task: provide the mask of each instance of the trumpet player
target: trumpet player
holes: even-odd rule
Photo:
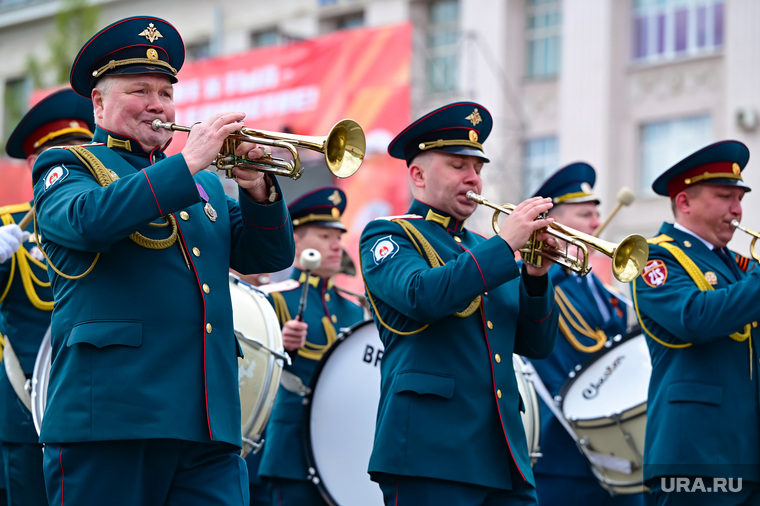
[[[519,204],[503,222],[499,234],[487,240],[463,226],[478,205],[467,197],[467,191],[481,192],[481,172],[488,161],[483,145],[492,128],[492,116],[481,104],[460,101],[432,111],[405,128],[389,145],[389,154],[406,162],[414,200],[407,215],[377,219],[365,226],[360,243],[361,263],[368,297],[385,351],[381,367],[381,391],[373,450],[369,464],[370,477],[379,484],[386,505],[497,504],[537,504],[526,438],[521,419],[521,402],[512,361],[513,352],[538,359],[550,354],[558,325],[552,285],[547,274],[551,261],[539,268],[526,265],[520,271],[513,253],[527,242],[532,233],[548,226],[553,219],[536,219],[553,205],[548,198],[535,197]],[[538,238],[557,243],[544,232]]]
[[[551,396],[558,395],[570,372],[583,363],[604,352],[604,346],[610,338],[626,332],[627,310],[624,300],[616,290],[604,284],[592,272],[582,277],[555,264],[548,272],[554,286],[560,322],[555,346],[550,356],[544,359],[531,361]],[[613,496],[601,486],[589,467],[589,463],[576,446],[575,437],[570,435],[542,400],[541,405],[541,455],[534,467],[539,504],[554,505],[565,504],[624,505],[644,505],[643,496],[639,494]],[[598,207],[600,201],[593,191],[596,175],[594,168],[583,161],[564,166],[548,178],[534,195],[551,198],[554,205],[548,214],[567,227],[592,235],[600,223]]]
[[[146,15],[123,19],[102,29],[83,46],[71,67],[71,88],[92,100],[96,126],[92,145],[46,151],[36,161],[32,175],[42,251],[46,254],[55,304],[51,327],[52,358],[47,403],[39,440],[46,445],[43,460],[48,499],[51,504],[104,504],[125,505],[203,504],[248,505],[248,487],[245,463],[240,456],[241,426],[237,358],[241,352],[234,333],[228,274],[230,266],[243,274],[278,271],[291,265],[294,253],[292,225],[277,182],[260,171],[234,170],[240,189],[240,203],[226,196],[217,175],[203,170],[215,159],[226,137],[237,129],[245,114],[237,112],[219,113],[194,126],[182,153],[170,157],[164,153],[172,132],[152,130],[152,121],[174,122],[173,84],[184,59],[184,46],[178,31],[167,21]],[[264,154],[263,146],[241,145],[238,152],[257,159]]]
[[[742,142],[727,140],[709,145],[684,158],[661,174],[652,185],[654,192],[670,199],[675,221],[662,224],[658,236],[649,240],[651,247],[648,262],[640,278],[634,282],[636,310],[651,355],[652,371],[649,386],[644,461],[644,478],[650,489],[651,505],[748,505],[760,503],[760,432],[757,427],[760,416],[760,396],[758,388],[757,322],[760,318],[760,307],[757,303],[760,269],[747,270],[750,262],[726,248],[735,231],[731,223],[742,219],[742,199],[750,189],[741,175],[749,159],[749,150]]]

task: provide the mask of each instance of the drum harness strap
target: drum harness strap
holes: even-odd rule
[[[670,243],[674,239],[664,234],[662,234],[654,238],[648,240],[649,243],[661,246],[669,252],[677,260],[692,279],[701,291],[710,291],[715,289],[707,281],[704,274],[694,262],[682,249],[675,245]],[[691,347],[693,343],[676,344],[668,343],[658,338],[650,331],[645,326],[640,313],[637,301],[636,290],[636,280],[634,279],[632,287],[633,299],[635,309],[637,317],[643,331],[655,341],[666,347],[676,349]],[[738,342],[748,341],[749,351],[750,375],[751,380],[753,372],[752,356],[753,358],[753,351],[751,335],[751,324],[744,325],[743,332],[733,332],[729,337]]]
[[[92,174],[98,183],[104,188],[120,177],[114,172],[107,169],[97,156],[82,146],[70,146],[65,148],[74,154]],[[132,233],[129,237],[133,242],[145,248],[158,250],[169,248],[178,239],[178,228],[174,215],[170,214],[163,218],[167,221],[161,224],[149,223],[150,226],[159,227],[171,226],[171,234],[166,239],[150,239],[137,232]],[[96,253],[92,263],[86,271],[78,275],[68,275],[56,268],[42,247],[37,228],[37,219],[35,214],[34,225],[34,233],[38,245],[49,265],[58,275],[68,279],[81,279],[90,273],[99,259],[100,253]],[[186,265],[190,268],[184,249],[180,248],[185,259]]]
[[[588,447],[588,442],[584,439],[580,439],[573,429],[571,424],[557,406],[556,401],[552,396],[538,374],[531,362],[529,360],[525,362],[526,375],[535,387],[536,392],[552,412],[554,416],[574,441],[581,452],[582,452],[589,462],[596,466],[627,474],[631,474],[633,470],[633,464],[631,461],[610,455],[599,453],[592,450]]]
[[[445,264],[439,255],[419,230],[414,227],[407,219],[398,218],[391,220],[395,223],[399,224],[406,233],[420,255],[426,258],[430,266],[434,268],[441,266]],[[364,284],[367,296],[377,318],[381,325],[392,333],[403,336],[416,334],[426,329],[430,324],[425,324],[415,330],[406,332],[397,330],[391,327],[382,320],[376,307],[374,300],[368,287],[365,280]],[[453,316],[461,318],[466,318],[472,315],[476,311],[481,308],[481,297],[477,297],[462,311],[454,313]],[[363,271],[360,257],[360,269]]]
[[[44,311],[53,311],[53,301],[43,301],[36,292],[35,285],[41,287],[50,287],[50,281],[43,282],[35,276],[29,261],[42,269],[46,269],[45,265],[32,256],[26,248],[22,247],[11,257],[10,272],[7,285],[0,297],[0,303],[4,300],[9,292],[16,270],[16,266],[25,291],[29,300],[35,308]],[[7,377],[12,386],[14,391],[27,409],[31,412],[31,400],[29,391],[26,387],[26,377],[9,339],[3,335],[3,352],[2,357]],[[14,224],[13,216],[9,213],[2,215],[2,225]]]

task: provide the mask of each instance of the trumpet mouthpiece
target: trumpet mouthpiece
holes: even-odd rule
[[[160,130],[162,128],[166,128],[166,124],[167,126],[169,124],[164,123],[159,119],[158,118],[153,120],[151,125],[153,130],[156,131]]]

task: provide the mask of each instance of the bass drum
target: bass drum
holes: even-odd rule
[[[274,310],[261,290],[242,281],[230,273],[229,284],[232,302],[235,333],[245,357],[238,360],[238,372],[241,408],[241,427],[243,439],[242,456],[261,447],[261,434],[267,422],[273,406],[280,380],[283,364],[288,358],[284,351],[279,323]],[[38,352],[31,382],[31,399],[33,420],[39,435],[46,404],[47,393],[51,364],[50,328],[48,328]]]
[[[339,335],[336,342],[325,354],[316,369],[310,387],[311,391],[305,399],[304,421],[306,450],[310,479],[317,486],[326,502],[333,506],[383,506],[383,497],[379,486],[370,479],[367,469],[372,450],[381,386],[380,366],[384,350],[379,334],[372,320],[358,323]],[[540,431],[538,399],[533,385],[526,377],[523,358],[513,354],[513,362],[519,390],[525,406],[522,418],[532,462],[537,457]]]
[[[616,494],[630,494],[648,491],[643,482],[643,454],[647,416],[648,385],[652,370],[648,348],[644,336],[637,330],[623,337],[616,336],[602,354],[595,357],[573,372],[560,391],[558,402],[563,415],[595,462],[590,462],[592,471],[603,487]]]

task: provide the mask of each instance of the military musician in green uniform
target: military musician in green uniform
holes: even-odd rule
[[[248,504],[247,468],[239,453],[242,441],[238,373],[240,346],[235,337],[229,283],[229,267],[244,274],[282,270],[292,263],[294,252],[292,225],[277,181],[267,173],[235,167],[233,172],[241,189],[238,202],[226,196],[218,176],[206,169],[216,158],[229,135],[238,130],[245,114],[238,112],[219,113],[193,126],[182,152],[169,157],[164,153],[173,133],[152,127],[154,122],[174,123],[173,83],[184,59],[184,45],[176,28],[164,20],[149,16],[136,16],[115,22],[94,35],[81,49],[71,68],[71,86],[78,94],[92,99],[96,126],[92,145],[45,151],[34,164],[33,181],[41,245],[48,262],[55,304],[51,324],[52,366],[40,440],[46,445],[43,460],[48,499],[53,504],[163,505],[172,504]],[[265,155],[267,148],[244,142],[235,153],[256,160]]]
[[[469,191],[482,193],[481,171],[488,160],[482,145],[492,129],[492,115],[480,104],[461,101],[438,109],[409,124],[389,145],[389,155],[406,161],[414,199],[407,215],[375,219],[365,227],[360,242],[361,262],[368,296],[384,348],[381,370],[381,390],[374,445],[369,465],[370,476],[380,484],[386,505],[497,504],[536,504],[536,495],[525,433],[520,414],[524,407],[518,388],[512,358],[514,352],[531,358],[545,358],[552,350],[558,327],[552,285],[546,273],[553,262],[547,261],[541,268],[525,265],[519,269],[514,252],[528,242],[530,236],[553,222],[538,216],[552,207],[551,199],[536,197],[519,204],[501,224],[500,233],[488,240],[464,227],[478,205],[467,197]],[[545,232],[537,237],[557,245]]]
[[[289,209],[294,228],[294,236],[296,251],[294,267],[289,280],[259,287],[268,293],[282,326],[283,343],[293,362],[282,373],[286,377],[281,383],[267,428],[259,474],[270,486],[272,504],[281,506],[327,505],[314,484],[309,480],[304,424],[303,391],[298,388],[310,385],[319,361],[334,343],[341,328],[347,328],[363,319],[363,309],[344,296],[334,282],[333,277],[340,272],[343,253],[341,238],[346,229],[340,218],[347,204],[345,193],[337,187],[329,186],[315,189],[299,197],[290,204]],[[303,265],[310,262],[309,250],[316,250],[314,265]],[[301,259],[306,250],[307,256]]]

